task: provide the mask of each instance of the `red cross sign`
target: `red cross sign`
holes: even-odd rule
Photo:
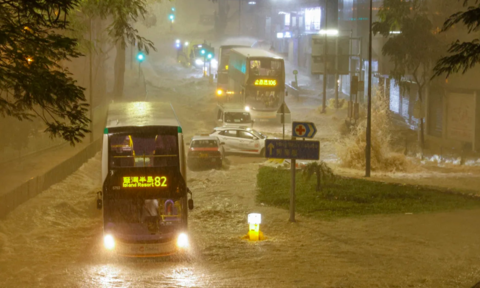
[[[306,130],[303,125],[297,125],[296,129],[295,130],[297,134],[297,135],[302,136],[303,136],[306,131]]]
[[[292,122],[292,137],[305,138],[312,138],[316,135],[317,130],[314,123],[310,122]]]

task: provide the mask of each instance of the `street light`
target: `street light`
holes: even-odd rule
[[[367,114],[366,137],[366,147],[365,151],[366,161],[366,166],[365,177],[370,177],[371,163],[371,106],[372,72],[372,10],[373,6],[372,4],[372,0],[369,0],[369,37],[368,60],[369,64],[368,67],[369,71],[368,76],[368,95]]]

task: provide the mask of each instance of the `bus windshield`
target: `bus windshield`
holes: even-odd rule
[[[246,104],[254,108],[258,109],[277,108],[281,103],[281,96],[279,91],[273,90],[253,89],[249,89],[246,93]]]
[[[110,231],[115,231],[117,235],[123,235],[124,237],[136,237],[174,232],[175,226],[183,221],[182,212],[185,208],[179,198],[151,198],[133,197],[128,199],[115,199],[110,213],[107,226]]]
[[[249,68],[252,74],[252,75],[259,76],[263,76],[278,77],[282,76],[283,67],[282,66],[282,61],[277,59],[263,59],[259,60],[250,60],[250,63]]]
[[[178,138],[178,135],[139,133],[133,133],[131,134],[114,134],[109,136],[110,148],[110,167],[113,168],[138,167],[162,167],[179,166]]]

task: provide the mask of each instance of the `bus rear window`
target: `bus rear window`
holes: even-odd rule
[[[179,166],[179,159],[177,135],[147,134],[142,133],[140,134],[131,134],[127,135],[123,134],[120,135],[116,134],[109,136],[110,148],[109,154],[110,168],[133,167],[158,167]]]
[[[282,75],[282,61],[280,60],[264,59],[260,60],[251,60],[250,63],[250,70],[253,75],[262,76],[271,76],[273,77]]]
[[[195,148],[203,148],[214,147],[218,147],[217,141],[215,140],[196,140],[191,143],[190,147]]]

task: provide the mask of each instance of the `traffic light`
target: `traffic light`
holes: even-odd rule
[[[173,22],[175,18],[175,15],[173,14],[169,14],[169,20]]]
[[[145,56],[142,52],[138,52],[137,57],[136,57],[138,62],[140,62],[140,63],[144,61],[145,60]]]
[[[175,7],[172,7],[171,10],[173,12],[175,12]]]
[[[200,53],[206,60],[208,62],[214,58],[214,49],[211,45],[204,43],[206,44],[203,44],[202,48],[200,51]]]

